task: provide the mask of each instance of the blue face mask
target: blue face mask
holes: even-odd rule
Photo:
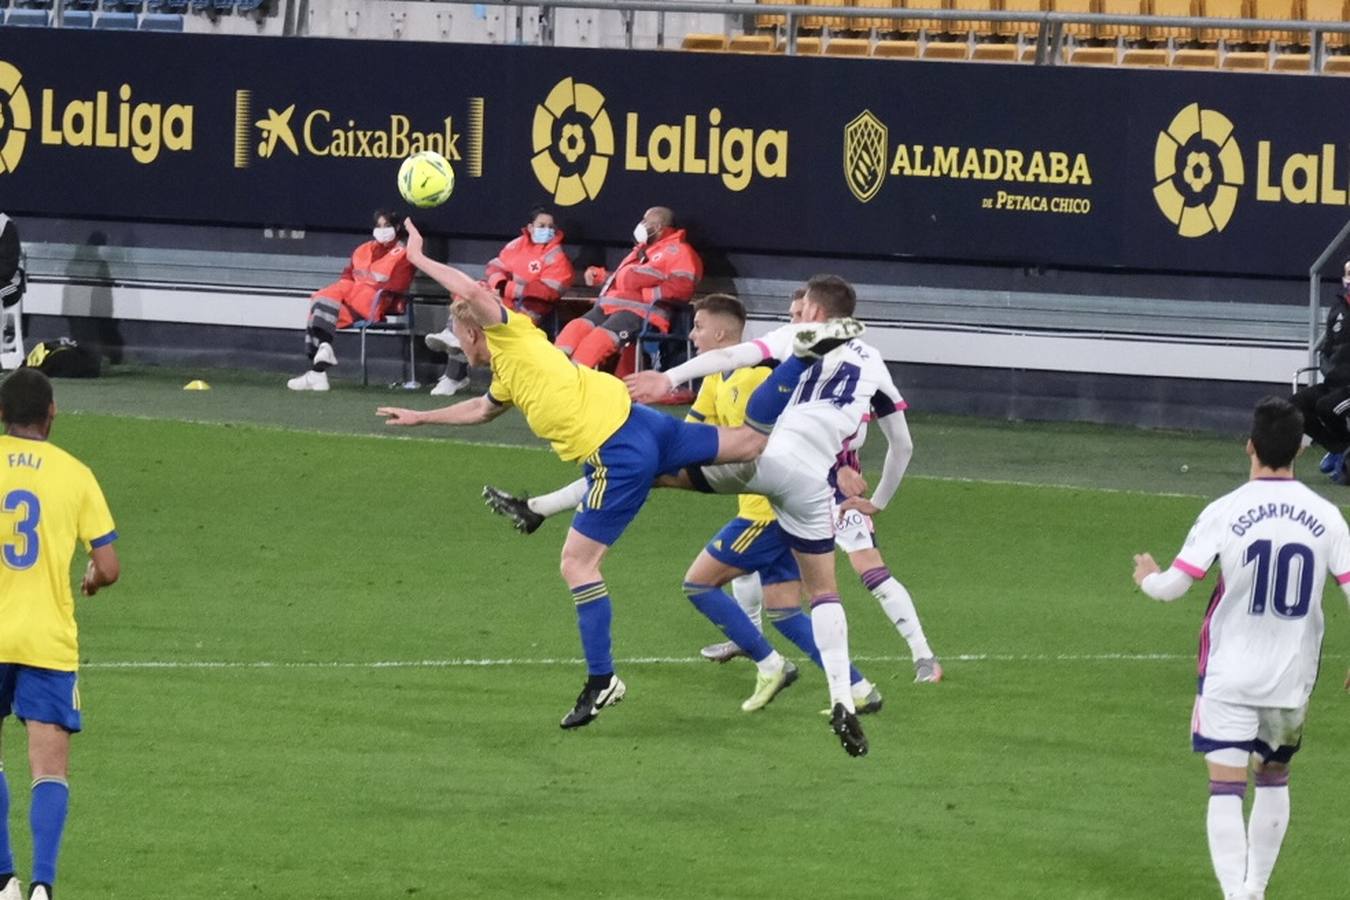
[[[556,231],[554,227],[550,226],[537,226],[532,228],[532,239],[534,243],[541,244],[547,244],[554,238]]]

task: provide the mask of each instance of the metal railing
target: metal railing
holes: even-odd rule
[[[522,40],[525,34],[525,15],[536,10],[539,17],[539,44],[551,47],[556,34],[555,13],[558,8],[620,13],[625,29],[624,48],[634,48],[634,15],[639,12],[657,13],[657,47],[666,47],[665,15],[671,13],[718,14],[741,17],[782,16],[787,54],[796,54],[796,30],[803,19],[820,17],[894,21],[898,32],[905,21],[947,21],[1038,24],[1036,63],[1055,65],[1065,45],[1065,25],[1124,25],[1171,28],[1206,28],[1252,32],[1275,32],[1307,35],[1314,71],[1320,71],[1326,52],[1324,36],[1330,33],[1350,33],[1350,22],[1208,17],[1179,17],[1068,12],[949,9],[900,9],[848,6],[810,6],[688,0],[500,0],[494,3],[483,3],[478,0],[421,0],[428,3],[501,7],[514,12],[516,33]]]

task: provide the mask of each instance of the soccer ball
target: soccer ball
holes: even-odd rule
[[[401,165],[398,176],[398,185],[402,197],[414,206],[428,208],[440,205],[450,197],[454,189],[455,177],[450,164],[442,155],[433,151],[421,151],[405,159]]]

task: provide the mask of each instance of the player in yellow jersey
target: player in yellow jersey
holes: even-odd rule
[[[765,435],[749,428],[721,428],[695,423],[684,423],[630,401],[625,385],[611,375],[574,365],[526,316],[504,309],[496,295],[458,269],[430,260],[423,251],[423,239],[413,222],[407,221],[407,259],[458,298],[452,306],[453,328],[471,364],[492,366],[492,382],[487,395],[430,412],[381,406],[377,411],[391,425],[474,425],[494,419],[512,405],[520,409],[534,434],[550,442],[561,460],[583,463],[586,484],[583,498],[563,546],[561,569],[576,606],[581,640],[588,667],[588,679],[572,710],[561,721],[563,729],[587,725],[603,708],[621,701],[627,688],[614,673],[610,633],[611,605],[600,567],[607,552],[641,508],[657,476],[709,461],[745,461],[754,459],[764,447]]]
[[[30,899],[49,900],[56,875],[57,858],[68,805],[68,767],[70,735],[82,729],[77,683],[78,651],[74,604],[68,572],[76,544],[83,543],[91,556],[82,581],[82,592],[89,597],[117,580],[121,570],[113,544],[117,537],[111,514],[95,477],[85,465],[47,440],[56,411],[50,381],[37,370],[24,368],[9,375],[0,386],[0,416],[6,432],[0,438],[0,724],[12,713],[27,726],[30,769],[33,779],[30,815],[33,839]],[[0,900],[19,900],[20,894],[7,827],[9,792],[0,765]]]

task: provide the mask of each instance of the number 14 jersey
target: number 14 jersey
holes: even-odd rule
[[[1217,557],[1221,572],[1200,631],[1199,656],[1200,694],[1228,702],[1261,707],[1296,708],[1307,703],[1317,677],[1324,626],[1321,600],[1328,570],[1342,586],[1350,581],[1350,531],[1338,508],[1294,479],[1256,479],[1211,503],[1198,517],[1173,565],[1194,578],[1201,579]]]
[[[799,382],[789,405],[776,422],[765,450],[765,455],[784,455],[798,460],[806,471],[820,477],[827,476],[847,440],[856,433],[869,410],[879,419],[907,407],[879,352],[868,343],[855,339],[829,352],[810,367]],[[785,359],[791,355],[793,335],[804,326],[790,323],[756,340],[766,358]]]

